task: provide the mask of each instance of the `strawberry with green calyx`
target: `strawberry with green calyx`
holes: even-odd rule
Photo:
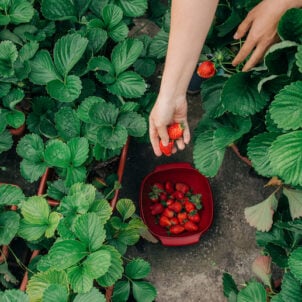
[[[172,140],[170,140],[167,146],[164,146],[161,140],[160,139],[159,145],[161,152],[167,156],[171,156],[172,154],[173,147],[174,145],[174,141]]]
[[[199,214],[196,210],[192,210],[194,211],[189,212],[188,216],[187,216],[189,220],[195,223],[199,223],[201,219],[200,215]]]
[[[196,208],[195,204],[190,201],[187,201],[187,199],[184,203],[184,207],[187,213],[188,211],[188,213],[195,210]]]
[[[197,74],[202,78],[203,78],[207,79],[213,77],[216,73],[216,69],[214,63],[210,61],[204,61],[198,66],[197,70]]]
[[[170,125],[169,125],[167,129],[169,137],[171,140],[175,140],[180,139],[183,135],[183,133],[185,128],[183,123],[174,123]]]

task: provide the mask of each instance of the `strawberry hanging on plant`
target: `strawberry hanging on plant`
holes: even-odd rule
[[[201,78],[207,79],[212,77],[216,74],[216,70],[215,65],[212,61],[204,61],[198,66],[197,73]]]

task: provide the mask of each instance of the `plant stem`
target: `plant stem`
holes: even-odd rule
[[[123,106],[125,103],[125,102],[123,98],[121,96],[117,95],[117,97]]]

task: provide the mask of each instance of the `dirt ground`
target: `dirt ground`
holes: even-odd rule
[[[142,257],[151,263],[151,273],[148,279],[156,286],[158,293],[157,302],[218,302],[227,301],[223,294],[222,285],[222,274],[226,271],[232,274],[237,283],[241,284],[252,276],[251,266],[252,262],[260,252],[255,243],[255,229],[248,225],[244,217],[244,208],[262,201],[267,193],[264,188],[265,180],[255,177],[249,166],[241,161],[232,151],[228,150],[222,166],[217,176],[209,179],[214,201],[214,218],[211,227],[201,238],[197,244],[180,247],[171,247],[163,246],[160,242],[154,243],[143,240],[136,246],[129,250],[129,257]],[[164,163],[177,162],[187,162],[193,165],[192,160],[192,143],[184,150],[170,157],[155,157],[150,145],[138,143],[132,140],[130,144],[120,196],[130,198],[139,206],[139,191],[142,180],[148,174],[153,171],[156,166]],[[202,113],[200,96],[189,97],[189,113],[192,132]]]

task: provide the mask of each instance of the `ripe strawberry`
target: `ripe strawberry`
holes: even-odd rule
[[[169,204],[168,208],[169,209],[175,212],[176,213],[182,212],[181,211],[183,207],[182,204],[178,201],[173,202],[170,206]]]
[[[173,234],[178,234],[182,233],[185,229],[183,226],[179,225],[172,225],[170,228],[170,233]]]
[[[184,194],[182,192],[178,191],[174,191],[172,195],[172,197],[176,199],[181,200],[184,198]]]
[[[183,135],[184,127],[183,123],[174,123],[170,125],[169,125],[167,129],[169,137],[172,140],[176,140],[182,137]]]
[[[188,213],[194,210],[195,210],[196,207],[195,206],[192,202],[188,201],[185,201],[184,205],[185,209]]]
[[[188,216],[186,212],[181,212],[177,214],[177,217],[180,224],[184,224],[188,219]]]
[[[165,208],[162,214],[162,215],[167,217],[170,218],[174,217],[174,211],[171,210],[167,208]]]
[[[167,201],[167,199],[168,197],[166,192],[161,192],[159,195],[160,202],[161,201]]]
[[[196,231],[198,230],[198,226],[194,223],[191,221],[187,221],[184,225],[185,230],[190,231]]]
[[[159,220],[159,222],[160,226],[167,227],[171,226],[172,223],[171,222],[169,218],[165,216],[161,216]]]
[[[198,66],[197,73],[201,78],[203,78],[207,79],[213,77],[215,75],[216,71],[214,63],[210,61],[204,61]]]
[[[152,215],[156,215],[161,213],[163,212],[165,208],[164,207],[161,203],[157,203],[155,204],[151,206],[150,205],[151,213]]]
[[[172,225],[178,225],[179,223],[179,221],[177,217],[172,217],[170,220]]]
[[[168,145],[166,146],[163,145],[161,139],[159,145],[161,151],[163,151],[161,152],[167,156],[171,156],[173,147],[174,146],[174,142],[173,140],[169,141]]]
[[[159,192],[165,191],[164,190],[164,185],[162,183],[156,182],[152,185],[152,191]]]
[[[185,193],[189,192],[190,188],[187,184],[183,183],[179,183],[181,182],[175,184],[175,189],[178,191],[182,192],[183,194],[187,194]]]
[[[188,215],[188,219],[193,222],[196,223],[200,222],[200,218],[201,220],[199,213],[196,211],[191,211]]]
[[[169,194],[173,193],[174,189],[173,184],[171,181],[166,181],[164,185],[165,191]]]

